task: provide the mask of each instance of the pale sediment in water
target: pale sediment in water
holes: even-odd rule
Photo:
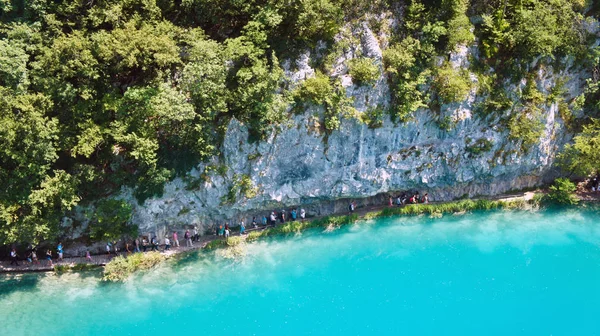
[[[7,333],[56,335],[157,332],[164,333],[189,332],[196,328],[209,335],[344,334],[478,334],[594,334],[597,330],[600,269],[600,229],[597,225],[598,212],[584,209],[478,212],[461,216],[445,216],[437,220],[426,217],[398,217],[372,220],[378,225],[349,225],[329,233],[319,229],[292,235],[285,239],[274,238],[245,245],[245,257],[230,259],[218,254],[192,254],[171,260],[146,273],[140,274],[121,284],[102,284],[94,274],[26,275],[18,283],[4,276],[0,283],[0,314],[5,318],[1,329]]]

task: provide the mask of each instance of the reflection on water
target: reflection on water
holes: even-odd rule
[[[277,238],[245,245],[245,257],[233,260],[223,258],[220,254],[196,252],[175,258],[144,274],[138,274],[124,284],[100,283],[98,273],[34,274],[0,277],[0,316],[5,317],[0,330],[18,335],[39,334],[47,335],[158,332],[164,333],[187,332],[197,329],[210,335],[379,334],[417,333],[496,334],[592,334],[597,331],[594,315],[600,314],[600,309],[594,304],[600,297],[597,285],[600,278],[600,228],[597,223],[598,211],[555,210],[539,212],[488,212],[432,219],[424,216],[388,219],[364,222],[327,233],[315,230],[281,239]]]

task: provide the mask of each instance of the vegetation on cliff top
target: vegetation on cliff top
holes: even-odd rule
[[[476,62],[481,76],[490,78],[486,106],[507,107],[505,99],[499,100],[501,88],[509,82],[517,82],[543,65],[561,66],[568,55],[588,67],[598,67],[597,55],[588,50],[589,36],[584,28],[586,16],[597,15],[598,7],[581,0],[409,0],[320,0],[284,1],[280,0],[220,1],[105,0],[97,1],[61,0],[4,0],[0,2],[0,190],[0,244],[19,241],[37,242],[55,236],[62,217],[80,203],[104,198],[125,186],[131,186],[139,201],[162,193],[164,182],[185,173],[199,161],[218,155],[218,149],[229,120],[234,117],[250,127],[250,141],[264,138],[273,127],[288,119],[287,105],[324,105],[323,126],[328,133],[338,129],[343,118],[353,115],[342,87],[329,74],[331,69],[325,67],[337,47],[334,37],[347,22],[373,21],[373,13],[391,12],[400,24],[391,33],[390,47],[384,51],[383,69],[392,86],[393,108],[389,113],[398,121],[409,120],[416,109],[428,106],[434,111],[439,104],[462,100],[473,88],[464,73],[447,65],[436,67],[436,60],[465,45],[478,43],[482,54]],[[315,51],[320,74],[291,93],[279,61],[306,49]],[[523,98],[506,121],[514,138],[522,141],[525,149],[539,133],[539,127],[522,128],[524,124],[541,119],[538,110],[545,102]],[[364,59],[350,62],[351,73],[359,83],[368,84],[380,70]],[[593,77],[581,105],[588,111],[597,111],[597,79]],[[123,225],[114,233],[99,216],[90,218],[98,225],[95,235],[106,238],[130,229]],[[595,122],[585,128],[579,143],[587,143],[599,126]],[[373,128],[381,123],[381,110],[366,119]],[[566,152],[586,155],[585,146],[576,144]],[[319,41],[325,42],[331,52],[319,53]],[[251,185],[242,191],[249,198],[255,188]],[[128,216],[115,210],[118,223]],[[103,218],[112,217],[107,209]]]

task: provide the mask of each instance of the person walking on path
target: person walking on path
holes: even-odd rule
[[[179,244],[178,235],[176,231],[174,231],[173,234],[173,247],[177,247],[181,246]]]
[[[256,218],[254,215],[252,221],[253,228],[255,228],[255,230],[258,226],[256,219]]]
[[[18,255],[15,248],[13,248],[10,253],[11,261],[10,265],[16,264],[14,265],[19,266],[18,259]]]
[[[263,216],[262,220],[262,224],[265,228],[267,225],[267,217],[265,216]]]
[[[125,247],[127,255],[130,255],[131,253],[130,249],[130,245],[129,241],[126,241],[126,245]]]
[[[86,250],[86,261],[88,262],[92,262],[91,254],[90,254],[89,250]]]
[[[146,238],[144,237],[142,240],[142,247],[144,254],[147,250],[148,242]]]
[[[291,220],[294,221],[297,219],[297,213],[296,209],[293,209],[291,212]]]
[[[139,244],[140,246],[139,238],[136,238],[134,241],[134,253],[139,253],[140,251],[140,249]]]
[[[230,231],[229,228],[226,228],[225,231],[224,236],[225,234],[225,239],[227,242],[230,235]]]
[[[349,212],[352,214],[354,212],[355,208],[355,204],[352,200],[352,202],[350,202],[349,207]]]
[[[300,217],[302,221],[304,221],[306,217],[306,213],[304,208],[301,208],[300,211]]]
[[[155,235],[152,239],[151,243],[152,247],[152,251],[159,251],[158,248],[158,243]]]
[[[59,242],[58,247],[57,245],[58,261],[62,261],[63,259],[63,247],[62,242]]]
[[[186,241],[186,246],[188,247],[192,247],[193,245],[192,241],[191,240],[191,236],[189,230],[186,230],[185,235],[184,233],[184,238]]]
[[[197,226],[194,226],[193,233],[193,242],[199,242],[199,232]]]
[[[52,254],[51,250],[47,250],[46,255],[46,259],[48,262],[49,266],[53,266],[52,258]]]
[[[35,264],[39,264],[39,259],[38,261],[37,252],[35,248],[33,249],[32,250],[31,256],[32,260],[32,263]]]
[[[240,223],[240,235],[246,234],[245,233],[245,224],[243,220]]]
[[[170,248],[170,241],[168,237],[165,237],[164,241],[165,245],[164,251],[168,251]]]
[[[119,254],[118,251],[119,253],[118,245],[116,241],[114,242],[113,243],[113,247],[115,255],[116,256],[120,255]]]
[[[282,210],[280,216],[280,220],[282,224],[285,223],[286,219],[285,210]]]
[[[270,216],[270,221],[272,226],[275,226],[276,224],[276,217],[275,212],[272,212]]]
[[[110,258],[111,243],[109,242],[107,242],[106,247],[107,256]]]
[[[389,207],[393,207],[393,200],[392,196],[389,196],[388,202],[389,206]]]

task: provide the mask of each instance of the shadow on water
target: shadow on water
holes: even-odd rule
[[[200,250],[193,251],[177,255],[173,258],[171,262],[171,266],[176,269],[195,264],[208,258],[212,255],[212,252]]]
[[[41,278],[47,276],[44,274],[18,274],[14,275],[10,274],[6,274],[4,275],[0,275],[0,298],[7,296],[15,292],[26,291],[38,291],[37,286]]]
[[[71,274],[75,273],[82,279],[95,278],[100,281],[102,278],[102,272],[103,268],[99,267],[95,269],[85,270],[71,270],[63,272],[57,272],[53,273],[59,278],[62,278],[63,276],[67,276]]]

